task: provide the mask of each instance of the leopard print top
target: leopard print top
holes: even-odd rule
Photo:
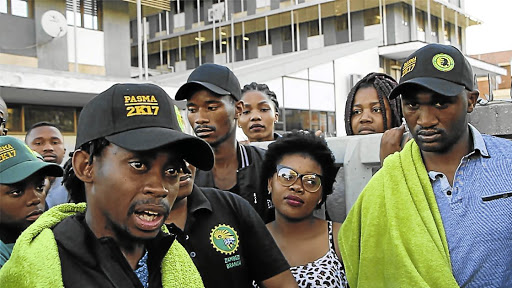
[[[335,237],[333,235],[332,222],[328,220],[329,251],[322,257],[312,262],[303,265],[291,267],[290,269],[300,288],[312,288],[316,287],[320,288],[329,287],[341,287],[346,288],[349,286],[346,278],[344,266],[336,254],[334,241]]]

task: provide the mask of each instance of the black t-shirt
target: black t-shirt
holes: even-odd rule
[[[187,201],[188,214],[184,232],[172,224],[169,227],[170,232],[176,235],[178,240],[189,253],[202,277],[205,287],[252,287],[252,280],[259,281],[267,279],[289,269],[289,265],[260,217],[247,201],[239,196],[232,193],[212,188],[200,188],[196,186]]]

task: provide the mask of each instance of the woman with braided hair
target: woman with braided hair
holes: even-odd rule
[[[401,125],[402,112],[400,99],[398,97],[390,101],[388,97],[393,88],[398,85],[396,81],[387,74],[379,73],[370,73],[356,83],[347,96],[345,111],[345,126],[347,135],[360,135],[378,133],[382,133],[387,130]]]
[[[388,97],[390,93],[398,84],[393,78],[386,74],[382,73],[369,73],[354,85],[347,97],[345,111],[345,126],[347,135],[362,135],[380,133],[386,133],[382,136],[380,151],[381,164],[385,157],[397,151],[401,151],[401,146],[405,143],[402,136],[405,131],[405,126],[401,125],[402,113],[400,98],[396,98],[391,101]],[[338,187],[344,187],[344,176],[343,168],[340,168],[336,178],[337,185],[335,190],[326,203],[326,208],[329,218],[335,221],[343,221],[346,214],[344,192]]]
[[[244,86],[242,90],[243,111],[238,121],[240,126],[250,142],[272,141],[279,137],[279,134],[274,132],[274,126],[278,119],[279,113],[279,104],[275,93],[271,91],[266,84],[260,84],[253,82]]]

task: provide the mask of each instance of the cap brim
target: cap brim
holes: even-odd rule
[[[457,84],[443,79],[426,77],[419,77],[412,79],[408,80],[401,83],[392,90],[390,94],[389,99],[393,99],[397,97],[412,86],[417,85],[428,89],[445,96],[455,96],[462,92],[465,87],[464,85]]]
[[[59,177],[63,176],[63,170],[58,164],[45,162],[41,161],[27,161],[18,164],[4,171],[0,175],[0,184],[12,184],[17,183],[24,180],[34,174],[40,171],[43,171],[44,176],[48,176]]]
[[[231,93],[217,86],[210,83],[203,82],[197,81],[192,81],[187,83],[180,87],[180,88],[177,92],[175,98],[175,100],[183,100],[187,99],[192,96],[193,93],[198,90],[202,88],[205,88],[216,94],[223,95],[230,95]]]
[[[127,131],[104,137],[109,141],[125,149],[132,151],[144,151],[151,150],[172,144],[184,158],[188,162],[194,166],[204,171],[209,170],[213,167],[214,159],[213,150],[207,142],[197,137],[189,135],[185,133],[167,128],[159,127],[147,127]]]

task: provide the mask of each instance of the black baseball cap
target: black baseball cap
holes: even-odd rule
[[[40,170],[46,176],[50,176],[59,177],[63,175],[63,170],[59,165],[54,163],[44,162],[41,156],[36,152],[32,150],[22,141],[14,137],[8,136],[2,136],[0,139],[0,183],[7,185],[17,183],[24,180]]]
[[[175,99],[178,100],[183,100],[188,99],[196,92],[201,89],[205,88],[218,95],[230,95],[236,99],[237,101],[241,99],[241,90],[239,81],[232,71],[227,67],[215,64],[207,63],[196,68],[189,76],[186,84],[182,85],[176,94]]]
[[[92,99],[82,110],[79,117],[75,149],[79,149],[83,144],[96,139],[104,137],[112,143],[130,151],[145,151],[150,150],[171,144],[175,144],[186,161],[202,170],[209,170],[213,167],[214,161],[213,151],[207,142],[197,137],[182,132],[176,113],[174,102],[164,90],[155,84],[145,84],[129,83],[127,84],[116,84]]]
[[[445,96],[455,96],[462,92],[462,89],[473,90],[473,71],[471,66],[464,55],[456,48],[450,45],[446,45],[434,43],[435,44],[429,44],[419,49],[406,58],[401,68],[401,77],[398,86],[394,88],[390,94],[389,98],[393,99],[400,95],[412,85],[418,85]]]

